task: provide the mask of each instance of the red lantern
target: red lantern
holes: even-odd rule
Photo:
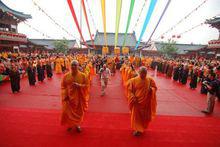
[[[177,38],[181,38],[181,35],[178,35]]]

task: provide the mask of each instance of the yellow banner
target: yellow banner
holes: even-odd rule
[[[104,34],[105,46],[107,46],[107,41],[106,28],[106,13],[105,0],[101,0],[101,4],[102,12],[103,22]]]

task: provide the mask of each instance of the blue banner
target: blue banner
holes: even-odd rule
[[[135,48],[135,51],[137,49],[144,34],[146,30],[147,26],[148,25],[153,12],[157,2],[157,0],[151,0],[147,14],[145,20],[141,33]]]

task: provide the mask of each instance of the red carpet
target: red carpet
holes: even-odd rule
[[[214,118],[186,117],[158,116],[150,126],[143,136],[136,138],[131,135],[131,133],[128,114],[112,113],[93,113],[91,112],[87,113],[82,127],[83,131],[81,134],[77,134],[74,130],[71,134],[66,132],[65,128],[61,127],[59,123],[59,111],[31,110],[24,110],[14,109],[6,110],[2,109],[0,112],[0,121],[1,123],[0,128],[1,132],[0,137],[0,146],[19,146],[23,147],[38,146],[70,146],[95,147],[118,146],[122,147],[137,146],[162,146],[175,147],[179,146],[192,147],[219,147],[220,143],[219,137],[220,133],[220,119]]]
[[[159,116],[151,123],[149,128],[143,136],[136,138],[131,135],[132,131],[130,127],[129,113],[124,95],[124,91],[119,73],[110,80],[105,97],[100,97],[100,84],[98,78],[95,76],[91,86],[91,98],[89,104],[89,111],[86,115],[83,125],[83,131],[80,135],[74,132],[68,134],[64,127],[60,126],[59,120],[61,104],[60,103],[60,80],[63,75],[54,75],[53,80],[47,80],[43,83],[37,83],[37,85],[32,87],[28,85],[27,79],[22,79],[21,86],[21,93],[16,94],[12,94],[10,90],[10,83],[5,83],[0,86],[0,147],[11,146],[19,146],[23,147],[38,146],[97,146],[101,147],[108,146],[127,146],[125,147],[134,146],[180,146],[195,147],[220,146],[220,103],[216,102],[215,110],[213,115],[206,117],[199,111],[206,107],[206,96],[199,94],[199,88],[196,90],[190,90],[188,85],[184,86],[169,79],[159,74],[155,79],[158,86],[158,112]],[[153,75],[151,71],[148,74]]]

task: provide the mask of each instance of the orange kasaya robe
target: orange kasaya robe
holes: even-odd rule
[[[69,70],[70,72],[71,66],[70,64],[71,64],[69,59],[67,58],[65,58],[65,64],[66,70]]]
[[[64,58],[60,58],[61,67],[65,67],[65,62]]]
[[[63,78],[61,84],[61,88],[62,106],[61,125],[66,125],[70,127],[72,127],[78,125],[82,122],[84,114],[88,107],[89,94],[88,89],[88,80],[85,75],[85,74],[79,71],[78,71],[76,75],[72,75],[72,73],[70,72],[66,73]],[[73,86],[73,82],[74,82],[85,85],[83,86],[85,87],[75,87]]]
[[[91,62],[88,64],[88,68],[89,66],[91,76],[95,75],[95,71]]]
[[[126,64],[123,64],[121,68],[120,69],[122,77],[122,81],[124,82],[124,78],[125,72]]]
[[[128,73],[130,69],[131,68],[127,66],[125,69],[124,78],[124,85],[125,87],[128,79]]]
[[[58,59],[55,59],[55,71],[57,74],[62,73],[62,70],[60,58],[56,58]]]
[[[136,71],[131,69],[132,68],[130,68],[127,75],[127,81],[125,83],[125,87],[127,86],[129,80],[137,76],[138,75]],[[127,88],[125,88],[125,95],[126,97],[127,95]]]
[[[91,76],[90,69],[88,65],[87,65],[84,70],[83,72],[86,76],[88,78],[89,82],[90,83],[92,79]]]
[[[155,117],[156,113],[156,108],[157,104],[156,99],[156,92],[157,88],[155,83],[153,79],[148,77],[145,77],[147,78],[143,80],[138,76],[139,77],[132,78],[132,79],[128,81],[127,88],[127,94],[128,102],[131,113],[131,125],[132,129],[137,131],[142,132],[146,129],[150,121]]]

